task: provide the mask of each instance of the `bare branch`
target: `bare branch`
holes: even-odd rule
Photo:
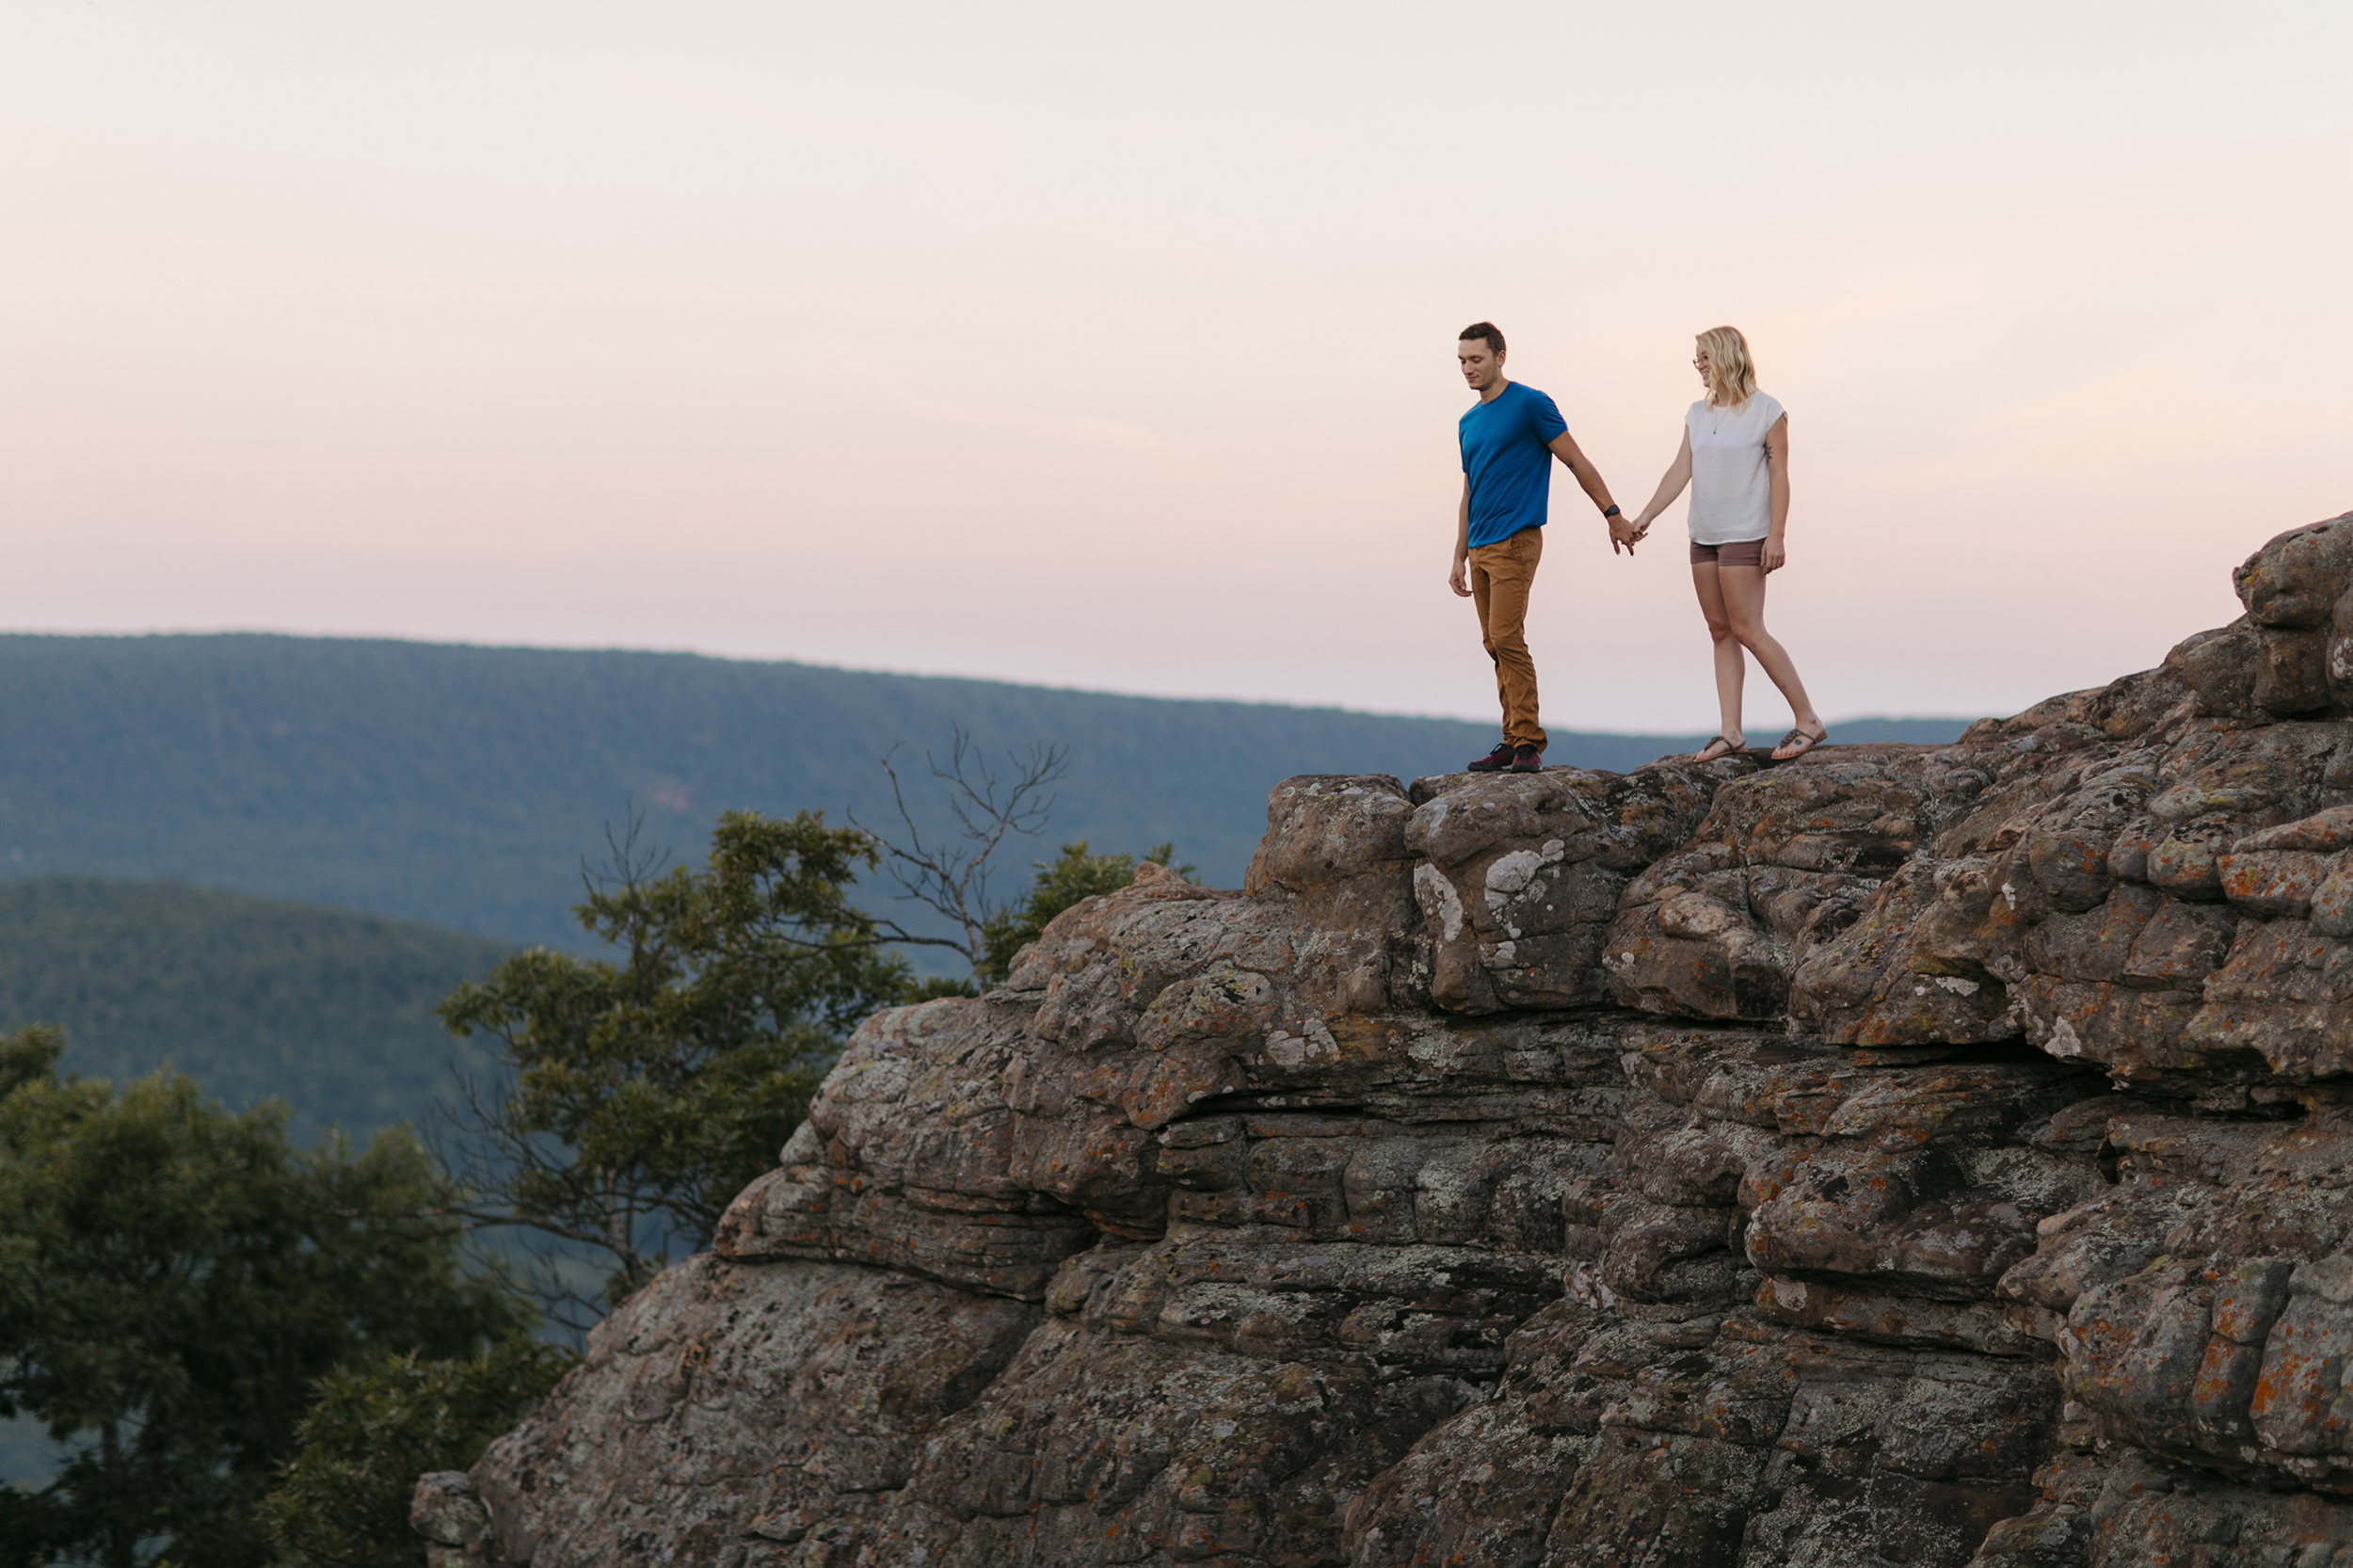
[[[946,766],[927,752],[924,759],[933,779],[944,787],[947,808],[958,825],[958,836],[945,842],[927,840],[907,802],[905,787],[895,762],[896,745],[880,760],[902,825],[903,841],[879,832],[850,817],[885,856],[885,871],[903,897],[924,905],[954,924],[961,939],[914,937],[892,921],[876,922],[899,933],[895,939],[918,945],[958,947],[977,973],[984,966],[986,949],[984,927],[998,907],[988,894],[993,857],[1009,836],[1033,836],[1043,829],[1056,800],[1045,792],[1067,775],[1068,754],[1064,746],[1032,746],[1026,755],[1007,753],[1010,774],[1000,774],[959,725],[953,730]]]
[[[581,875],[584,889],[592,894],[618,888],[625,891],[638,888],[668,860],[667,851],[637,847],[645,821],[645,810],[632,797],[624,796],[625,822],[617,836],[610,820],[602,829],[608,851],[602,866],[593,866],[584,857],[581,863]]]

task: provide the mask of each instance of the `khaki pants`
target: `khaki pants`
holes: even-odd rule
[[[1529,594],[1543,547],[1543,529],[1529,526],[1497,543],[1473,548],[1468,552],[1469,580],[1482,632],[1482,645],[1496,665],[1504,739],[1515,745],[1531,745],[1541,750],[1547,741],[1540,725],[1536,671],[1523,633]]]

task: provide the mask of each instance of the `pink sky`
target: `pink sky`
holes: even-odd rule
[[[1621,498],[1639,504],[1676,448],[1692,330],[1738,324],[1791,416],[1796,504],[1770,612],[1827,713],[2002,712],[2153,662],[2174,639],[2235,615],[2227,570],[2271,533],[2352,508],[2353,7],[2305,6],[1010,6],[41,4],[0,10],[1,628],[70,631],[264,629],[500,642],[665,648],[1101,688],[1493,717],[1492,686],[1469,615],[1443,587],[1457,489],[1455,331],[1483,315],[1511,333],[1514,376],[1551,392]],[[1674,510],[1633,563],[1617,559],[1564,475],[1530,629],[1555,727],[1706,729],[1714,706]],[[1753,723],[1785,716],[1753,679]]]

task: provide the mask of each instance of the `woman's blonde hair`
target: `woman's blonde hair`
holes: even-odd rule
[[[1745,337],[1737,328],[1722,325],[1696,335],[1696,347],[1706,355],[1710,404],[1739,408],[1758,391],[1753,360]]]

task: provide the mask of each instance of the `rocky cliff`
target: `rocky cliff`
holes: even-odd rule
[[[2353,1564],[2353,515],[2275,538],[2235,573],[2246,617],[2182,643],[2160,667],[1976,727],[1951,747],[1829,746],[1787,766],[1667,761],[1625,775],[1289,778],[1272,792],[1267,837],[1239,894],[1152,875],[1063,915],[996,993],[868,1019],[776,1168],[736,1200],[714,1252],[670,1270],[597,1331],[587,1362],[469,1474],[426,1477],[414,1515],[439,1564],[1000,1565],[1571,1565]]]

